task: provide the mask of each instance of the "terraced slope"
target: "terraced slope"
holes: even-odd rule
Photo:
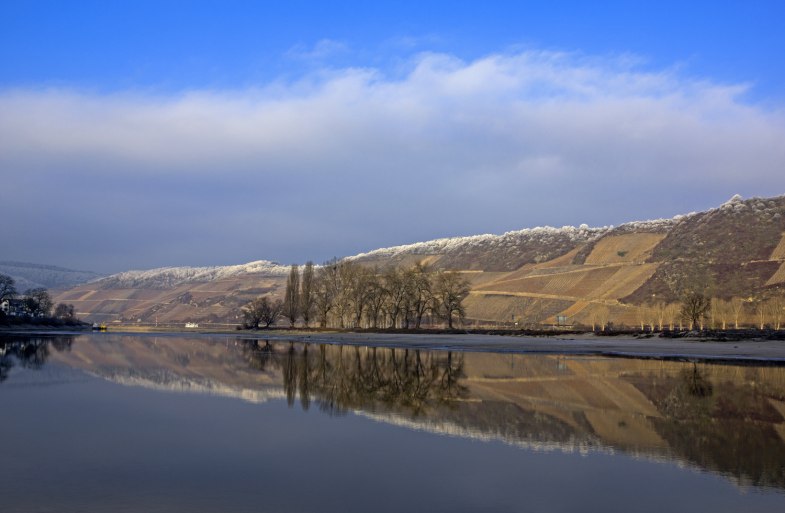
[[[471,299],[468,304],[471,317],[487,321],[515,319],[533,323],[556,321],[555,315],[567,316],[568,322],[592,323],[589,318],[598,306],[604,308],[614,308],[615,317],[629,318],[633,314],[617,300],[634,292],[650,279],[658,267],[658,263],[645,263],[655,246],[666,237],[666,233],[618,233],[623,230],[609,232],[592,243],[581,264],[574,263],[583,247],[573,250],[571,259],[561,258],[539,264],[530,265],[473,288]],[[493,310],[482,304],[491,301],[503,309],[507,315],[501,319],[493,317]],[[535,303],[542,308],[540,312],[533,312],[531,304]],[[517,301],[504,300],[515,297]]]
[[[766,282],[766,286],[771,287],[782,286],[785,282],[785,233],[783,233],[778,244],[772,252],[768,260],[781,262],[778,268],[768,281]]]
[[[735,197],[719,208],[675,218],[669,222],[633,223],[619,227],[574,249],[571,261],[563,257],[538,264],[523,266],[516,271],[476,286],[468,303],[470,316],[485,321],[520,319],[531,322],[556,322],[555,314],[565,316],[569,323],[589,324],[598,316],[611,318],[617,323],[636,325],[637,306],[655,299],[670,302],[677,301],[685,287],[700,287],[720,298],[745,297],[785,286],[785,197],[744,200]],[[485,303],[490,303],[504,312],[504,317],[495,317]],[[569,305],[559,312],[551,313],[556,306],[565,302]]]
[[[654,295],[674,301],[685,285],[690,285],[697,281],[709,288],[718,297],[749,297],[767,286],[778,285],[769,282],[782,265],[782,235],[785,230],[785,196],[774,198],[755,198],[743,201],[736,197],[718,208],[688,216],[678,222],[663,240],[653,250],[647,262],[660,264],[652,277],[641,287],[634,292],[621,298],[624,302],[639,303]]]
[[[111,276],[103,280],[81,285],[58,294],[55,300],[73,304],[79,316],[91,321],[106,322],[178,323],[189,322],[237,325],[242,306],[261,294],[278,294],[285,281],[287,268],[266,262],[255,262],[246,265],[210,268],[168,268],[149,271],[131,271]]]

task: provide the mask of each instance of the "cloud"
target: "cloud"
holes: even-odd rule
[[[251,89],[186,91],[166,96],[131,91],[109,94],[53,89],[3,90],[0,99],[0,202],[20,217],[16,228],[0,227],[0,237],[19,250],[15,259],[48,253],[53,263],[79,259],[88,264],[140,267],[168,264],[205,264],[270,258],[286,261],[317,259],[432,237],[506,230],[541,224],[609,224],[706,208],[740,191],[744,196],[785,194],[782,177],[785,166],[785,115],[744,101],[747,84],[720,84],[691,77],[676,69],[645,70],[636,59],[591,57],[555,52],[527,51],[489,56],[468,62],[446,54],[425,53],[412,60],[406,73],[391,78],[375,68],[322,69],[294,82],[277,81]],[[80,250],[79,241],[101,231],[106,245],[89,244],[89,255]],[[63,230],[78,225],[85,232],[64,238]]]

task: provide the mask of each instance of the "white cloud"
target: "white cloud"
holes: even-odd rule
[[[116,201],[132,201],[135,182],[164,184],[145,189],[146,201],[166,205],[176,197],[183,212],[196,212],[204,200],[227,221],[274,216],[277,226],[268,229],[271,251],[286,255],[296,236],[328,249],[330,240],[341,240],[328,256],[431,236],[507,230],[532,225],[590,221],[602,224],[695,210],[740,190],[745,196],[785,193],[785,115],[743,102],[747,86],[690,78],[677,69],[643,70],[628,56],[610,60],[552,52],[524,51],[518,54],[492,55],[469,63],[445,54],[420,54],[403,77],[389,78],[376,69],[326,69],[293,83],[279,82],[239,91],[189,91],[167,97],[131,92],[100,94],[66,90],[7,90],[0,93],[0,180],[14,183],[24,174],[26,187],[10,187],[0,192],[1,202],[23,212],[41,195],[66,218],[77,208],[64,199],[70,190],[100,182],[106,195],[123,188]],[[260,199],[253,204],[238,204],[227,182]],[[286,229],[288,209],[296,209],[297,234]],[[305,54],[341,50],[326,40]],[[637,195],[659,199],[660,206],[631,199]],[[319,218],[318,230],[303,229],[308,218]],[[355,247],[347,247],[347,232],[357,233]],[[277,258],[276,254],[258,254],[256,258]],[[690,204],[673,204],[694,197]]]

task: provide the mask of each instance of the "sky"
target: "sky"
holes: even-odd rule
[[[616,225],[629,221],[667,217],[717,206],[735,194],[745,197],[785,195],[785,30],[785,2],[641,2],[337,2],[0,1],[0,206],[0,258],[105,272],[179,265],[224,265],[266,259],[286,264],[325,260],[383,247],[443,237],[504,232],[533,226]]]

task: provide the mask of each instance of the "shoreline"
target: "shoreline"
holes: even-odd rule
[[[509,353],[514,354],[561,354],[687,361],[740,362],[778,365],[785,365],[785,342],[773,340],[749,340],[728,342],[706,341],[696,338],[645,338],[596,336],[592,334],[542,337],[529,337],[498,335],[471,335],[449,334],[432,335],[412,334],[385,334],[338,333],[334,334],[296,335],[279,334],[254,337],[274,341],[291,341],[303,343],[321,343],[342,345],[449,351]]]
[[[78,333],[80,334],[92,332],[90,325],[80,326],[70,326],[66,325],[60,326],[38,325],[28,324],[23,324],[21,325],[0,325],[0,335],[5,334],[19,334],[42,333]]]
[[[237,330],[195,331],[170,330],[150,331],[123,330],[104,332],[97,332],[77,330],[18,329],[14,330],[0,330],[1,335],[55,335],[72,334],[76,336],[85,334],[147,336],[189,336],[197,338],[215,336],[226,336],[282,342],[378,347],[438,351],[485,352],[520,354],[558,354],[687,361],[698,361],[779,365],[785,366],[785,341],[773,340],[708,341],[704,339],[685,337],[681,338],[616,336],[597,336],[593,334],[556,334],[548,336],[522,336],[475,334],[370,333],[329,331],[321,332],[291,331],[284,330],[256,331]]]

